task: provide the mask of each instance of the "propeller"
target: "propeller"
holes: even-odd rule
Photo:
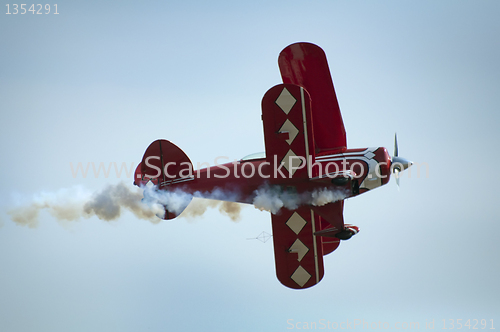
[[[400,173],[413,165],[413,162],[407,159],[400,157],[399,158],[398,146],[397,137],[397,133],[395,133],[394,146],[394,154],[392,158],[391,159],[391,167],[393,172],[396,179],[396,182],[399,188],[400,183],[399,182]]]

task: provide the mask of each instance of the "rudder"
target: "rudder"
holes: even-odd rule
[[[134,184],[141,187],[145,186],[150,182],[156,186],[158,190],[168,191],[168,187],[171,185],[193,180],[193,168],[192,163],[185,153],[179,147],[167,140],[160,139],[151,143],[145,152],[141,162],[136,169],[134,177]],[[173,219],[185,209],[186,206],[176,213],[165,208],[165,217],[162,219]]]

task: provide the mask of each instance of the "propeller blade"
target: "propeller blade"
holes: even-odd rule
[[[402,172],[413,165],[413,162],[407,159],[398,156],[399,152],[398,150],[397,133],[395,133],[394,142],[394,154],[391,159],[391,165],[392,171],[396,180],[397,185],[399,190],[400,186],[400,182],[399,180],[401,173]]]
[[[397,133],[395,133],[394,146],[394,156],[397,157],[398,155],[398,148],[397,137]]]

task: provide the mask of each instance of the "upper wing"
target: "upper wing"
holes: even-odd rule
[[[314,151],[313,132],[310,107],[310,99],[306,90],[299,86],[291,84],[280,84],[268,90],[262,100],[262,117],[264,129],[264,135],[266,150],[266,158],[273,170],[277,170],[271,174],[270,183],[276,182],[283,183],[283,178],[311,178],[310,169],[309,164],[314,162]]]
[[[274,245],[276,271],[277,277],[282,284],[290,288],[299,289],[308,288],[318,283],[324,275],[322,253],[322,237],[314,235],[315,231],[319,229],[320,223],[320,219],[309,206],[302,206],[297,209],[292,211],[284,208],[280,210],[280,214],[272,216],[273,239]]]
[[[312,116],[314,131],[314,137],[316,153],[324,151],[342,152],[346,150],[346,134],[341,114],[330,73],[325,53],[321,48],[316,45],[309,43],[295,43],[285,48],[280,54],[278,62],[282,77],[284,83],[291,83],[304,87],[310,94],[313,113]]]

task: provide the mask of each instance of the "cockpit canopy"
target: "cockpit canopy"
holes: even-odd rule
[[[256,153],[250,154],[242,158],[241,161],[246,161],[260,159],[265,159],[266,157],[266,156],[265,152],[260,152]]]

